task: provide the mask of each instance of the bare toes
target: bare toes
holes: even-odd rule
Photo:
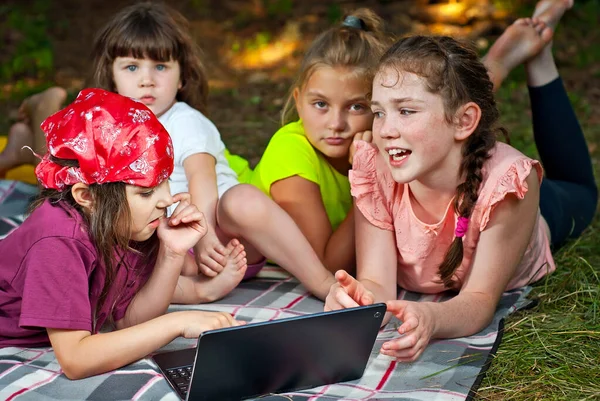
[[[230,240],[225,248],[227,255],[231,254],[238,245],[240,245],[240,244],[239,240],[234,238]]]
[[[246,258],[246,253],[244,252],[240,252],[242,253],[237,254],[235,258],[233,259],[236,264],[240,262],[242,260]]]
[[[554,33],[552,29],[549,27],[545,27],[540,33],[540,35],[542,39],[545,43],[549,43],[550,42],[552,38]]]

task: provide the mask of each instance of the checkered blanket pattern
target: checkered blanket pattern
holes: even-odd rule
[[[397,336],[398,321],[394,319],[381,330],[362,379],[354,381],[329,385],[299,392],[262,397],[261,400],[377,400],[381,399],[446,401],[471,399],[501,340],[504,316],[528,304],[526,297],[529,288],[504,293],[491,324],[478,334],[463,338],[433,341],[418,361],[411,363],[398,363],[378,352],[383,342]],[[0,399],[9,401],[80,400],[146,400],[175,401],[179,399],[170,388],[151,359],[147,358],[115,371],[78,381],[69,381],[62,373],[51,348],[29,349],[12,347],[0,349]],[[212,304],[194,305],[172,305],[168,311],[189,309],[231,312],[237,319],[256,322],[308,314],[323,311],[323,303],[308,294],[300,284],[279,268],[267,265],[257,278],[244,282],[225,298]],[[400,290],[399,299],[437,302],[448,299],[449,295],[423,295]],[[161,350],[171,350],[195,346],[195,340],[176,339]],[[21,217],[0,217],[8,229],[19,224]],[[21,189],[13,186],[15,192]],[[0,212],[3,205],[0,201]]]
[[[27,207],[31,198],[37,194],[38,190],[36,186],[26,184],[22,182],[9,180],[0,180],[0,240],[22,223]]]

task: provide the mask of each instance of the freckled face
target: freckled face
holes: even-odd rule
[[[374,140],[391,171],[394,180],[400,183],[406,183],[414,180],[427,181],[441,177],[449,171],[457,171],[456,160],[460,161],[461,143],[455,140],[455,126],[447,122],[442,96],[428,92],[422,77],[411,73],[401,72],[392,67],[381,70],[374,78],[371,108],[374,116],[373,127]]]

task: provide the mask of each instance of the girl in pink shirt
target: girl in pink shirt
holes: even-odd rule
[[[89,89],[81,92],[74,103],[45,120],[41,126],[46,134],[48,151],[36,168],[36,175],[43,189],[33,206],[34,210],[22,225],[0,242],[0,346],[52,346],[65,375],[74,380],[113,370],[137,360],[165,345],[178,336],[196,338],[202,331],[239,324],[229,314],[193,311],[165,314],[171,299],[185,298],[185,292],[195,291],[207,293],[218,290],[220,278],[194,284],[180,274],[185,265],[196,264],[188,251],[207,231],[204,215],[190,201],[190,196],[184,193],[171,196],[167,179],[173,170],[173,150],[170,137],[151,111],[141,103],[101,89]],[[170,218],[165,217],[166,208],[176,202],[180,202]],[[98,333],[105,323],[115,325],[116,331]],[[239,264],[247,263],[242,252],[238,256]]]
[[[561,82],[551,52],[552,29],[570,2],[544,1],[539,3],[534,18],[517,20],[503,37],[522,37],[520,43],[505,43],[490,52],[500,49],[505,45],[531,47],[532,57],[526,62],[536,143],[547,174],[542,184],[542,166],[506,144],[496,142],[496,122],[498,115],[487,71],[474,52],[450,38],[415,36],[398,41],[382,58],[374,78],[371,107],[374,114],[373,144],[358,142],[350,178],[356,209],[357,280],[340,270],[326,300],[326,310],[388,301],[388,310],[403,322],[398,330],[402,337],[383,343],[381,352],[404,361],[412,361],[418,358],[432,338],[448,338],[472,335],[488,325],[503,292],[538,280],[555,269],[550,246],[558,246],[569,237],[577,237],[592,219],[597,204],[597,191],[586,143]],[[449,289],[459,293],[444,303],[397,301],[397,285],[412,291],[435,294]]]

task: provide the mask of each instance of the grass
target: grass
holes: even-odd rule
[[[539,304],[536,308],[511,315],[505,322],[505,332],[502,342],[489,370],[479,389],[477,400],[585,400],[600,399],[600,218],[597,214],[593,223],[580,238],[569,243],[555,253],[556,271],[545,279],[535,285],[530,297],[539,298]],[[504,125],[509,128],[512,144],[530,156],[537,156],[531,130],[531,120],[524,74],[517,70],[512,78],[501,88],[497,96]],[[593,98],[583,85],[578,85],[578,89],[572,91],[567,84],[570,97],[592,151],[596,179],[599,186],[600,170],[597,153],[593,150],[600,139],[600,127],[592,105]],[[577,37],[587,24],[585,18],[589,18],[589,12],[600,12],[600,3],[586,2],[568,25],[560,28],[567,38]],[[569,58],[558,59],[559,70],[574,70],[573,74],[579,74],[581,79],[595,74],[592,63],[583,63],[581,57]],[[581,49],[591,48],[589,57],[598,60],[599,45],[591,45],[579,41]],[[556,39],[554,49],[563,49],[574,44]],[[568,82],[574,77],[565,74]]]
[[[531,296],[539,299],[539,305],[534,309],[516,313],[507,318],[503,340],[491,366],[481,384],[477,399],[482,400],[583,400],[600,399],[600,217],[596,217],[591,227],[578,239],[566,245],[554,255],[558,270],[535,286]],[[600,76],[600,69],[591,67],[600,65],[599,33],[596,27],[600,6],[597,0],[576,3],[575,9],[560,26],[554,48],[564,56],[559,57],[561,72],[572,70],[571,74],[564,74],[566,78],[584,80],[588,71],[591,78]],[[531,132],[531,118],[528,113],[529,103],[523,70],[518,70],[504,83],[497,96],[504,125],[509,129],[513,146],[535,158],[536,153]],[[570,96],[590,146],[594,147],[600,140],[599,111],[592,106],[594,95],[582,85],[574,90],[568,86]],[[14,49],[15,58],[41,57],[46,63],[36,64],[38,70],[31,74],[35,78],[44,73],[52,60],[42,50],[50,46],[38,32],[39,25],[30,23],[29,15],[17,8],[12,21],[23,22],[18,24],[34,42],[28,47]],[[11,68],[15,75],[25,75],[28,71],[20,69],[24,63],[14,59],[4,60],[1,66],[5,70]],[[33,90],[19,76],[13,96],[20,99]],[[249,143],[239,137],[227,142],[230,146],[242,139],[246,147],[263,145],[264,138],[260,138],[260,144]],[[0,134],[5,133],[9,123],[5,117],[0,117]],[[247,90],[250,94],[246,102],[260,104],[261,98]],[[258,115],[244,115],[244,121],[248,122],[265,117]],[[267,2],[274,7],[287,7],[289,2]],[[600,179],[600,163],[594,163],[596,177]],[[339,10],[332,6],[327,13],[337,15]],[[0,15],[6,15],[8,9],[0,7]],[[233,93],[232,98],[242,97]],[[599,157],[593,152],[594,159]]]
[[[539,298],[540,304],[536,309],[515,314],[507,319],[504,338],[490,369],[480,387],[478,400],[583,400],[600,398],[600,276],[598,248],[600,241],[599,222],[597,217],[592,227],[581,237],[555,254],[557,271],[535,287],[531,296]]]

